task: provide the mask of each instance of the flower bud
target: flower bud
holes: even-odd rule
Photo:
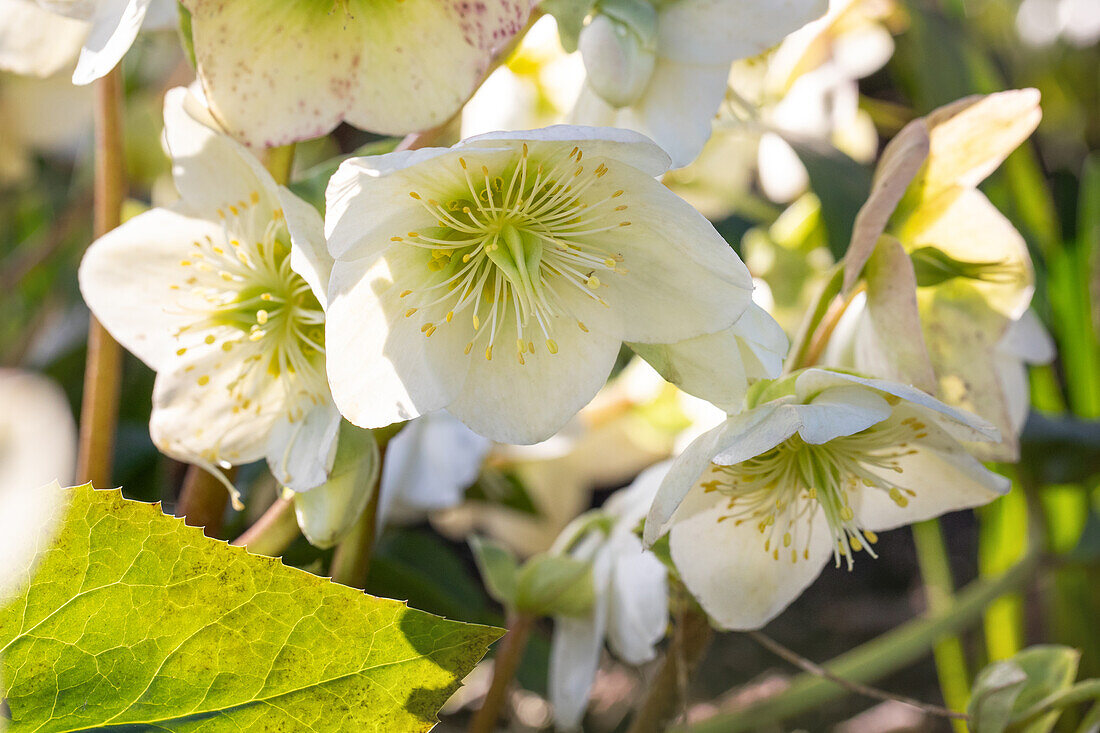
[[[346,421],[342,421],[338,438],[335,460],[327,482],[308,491],[296,492],[293,497],[297,522],[307,540],[316,547],[325,548],[335,545],[354,525],[366,507],[372,491],[376,489],[380,465],[379,447],[373,432],[355,427]]]
[[[597,15],[580,31],[579,46],[588,74],[588,84],[605,101],[614,107],[628,106],[640,98],[647,86],[654,69],[656,58],[653,44],[655,32],[647,39],[638,33],[640,24],[627,23],[603,13]],[[645,7],[652,8],[646,4],[639,4]]]
[[[541,554],[533,557],[521,568],[516,579],[515,606],[519,612],[539,616],[582,616],[590,610],[595,600],[591,563],[575,559],[565,555]]]

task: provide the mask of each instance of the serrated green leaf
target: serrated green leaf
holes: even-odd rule
[[[439,708],[500,633],[498,629],[446,621],[388,599],[379,599],[204,536],[200,530],[161,513],[157,506],[125,500],[119,490],[97,491],[86,485],[71,490],[70,505],[55,545],[40,555],[38,568],[28,588],[0,613],[0,651],[4,656],[1,674],[13,721],[11,731],[145,730],[186,731],[417,731],[432,728]]]
[[[1027,675],[1019,665],[1012,661],[1008,660],[989,665],[981,671],[976,679],[967,709],[970,720],[970,729],[976,733],[1002,733],[1012,718],[1015,701],[1028,680]]]

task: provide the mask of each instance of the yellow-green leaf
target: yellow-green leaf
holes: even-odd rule
[[[41,555],[31,584],[0,612],[0,674],[13,722],[11,731],[145,730],[184,731],[415,731],[431,729],[439,708],[501,632],[493,628],[452,622],[408,608],[403,602],[377,598],[209,538],[152,505],[125,500],[119,491],[100,491],[84,486],[69,490],[69,508],[55,544]]]

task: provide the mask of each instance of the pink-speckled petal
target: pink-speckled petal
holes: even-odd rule
[[[191,13],[194,44],[200,77],[214,114],[230,133],[252,146],[273,146],[324,135],[342,121],[382,134],[401,134],[440,125],[456,113],[486,72],[491,58],[525,25],[531,8],[525,0],[349,0],[332,3],[257,2],[245,0],[184,0]]]

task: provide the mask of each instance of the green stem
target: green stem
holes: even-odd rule
[[[371,489],[371,495],[366,508],[348,535],[338,544],[334,553],[330,569],[330,575],[333,581],[355,588],[364,588],[368,576],[375,543],[378,509],[380,494],[380,485],[378,481]]]
[[[934,614],[944,612],[953,605],[954,583],[941,527],[937,518],[911,525],[917,552],[918,563],[924,583],[929,611]],[[961,640],[957,635],[946,634],[932,647],[941,689],[947,707],[954,710],[965,710],[969,698],[970,678],[967,662]],[[965,722],[953,721],[952,725],[958,733],[966,733]]]
[[[469,733],[493,733],[507,698],[507,693],[524,654],[530,634],[535,622],[535,618],[525,614],[519,614],[512,617],[508,626],[508,632],[500,642],[500,646],[494,658],[493,675],[490,687],[482,704],[471,720],[468,729]]]
[[[245,546],[251,553],[275,557],[280,556],[301,534],[296,518],[292,501],[279,497],[251,527],[230,544],[237,546]]]
[[[979,580],[959,592],[950,608],[911,621],[822,665],[832,674],[855,682],[866,683],[878,679],[919,659],[945,634],[953,633],[974,623],[989,603],[1005,593],[1016,589],[1030,578],[1038,564],[1038,555],[1030,555],[1000,577]],[[694,733],[735,733],[757,730],[773,723],[815,708],[824,703],[848,694],[847,690],[817,675],[804,674],[796,677],[784,691],[733,713],[719,715],[690,727]]]
[[[278,184],[283,185],[289,184],[292,174],[296,148],[296,143],[291,143],[287,145],[270,148],[266,151],[264,158],[264,165]]]
[[[789,372],[808,366],[807,359],[819,327],[836,297],[840,292],[843,281],[843,268],[839,265],[834,267],[832,274],[825,284],[814,302],[814,306],[801,327],[794,344],[790,350],[785,370]]]
[[[110,487],[121,380],[122,354],[121,348],[93,316],[90,320],[81,414],[76,478],[102,488]],[[122,124],[123,84],[120,66],[95,82],[94,102],[95,134],[94,233],[96,237],[103,236],[121,223],[121,212],[126,190]]]

